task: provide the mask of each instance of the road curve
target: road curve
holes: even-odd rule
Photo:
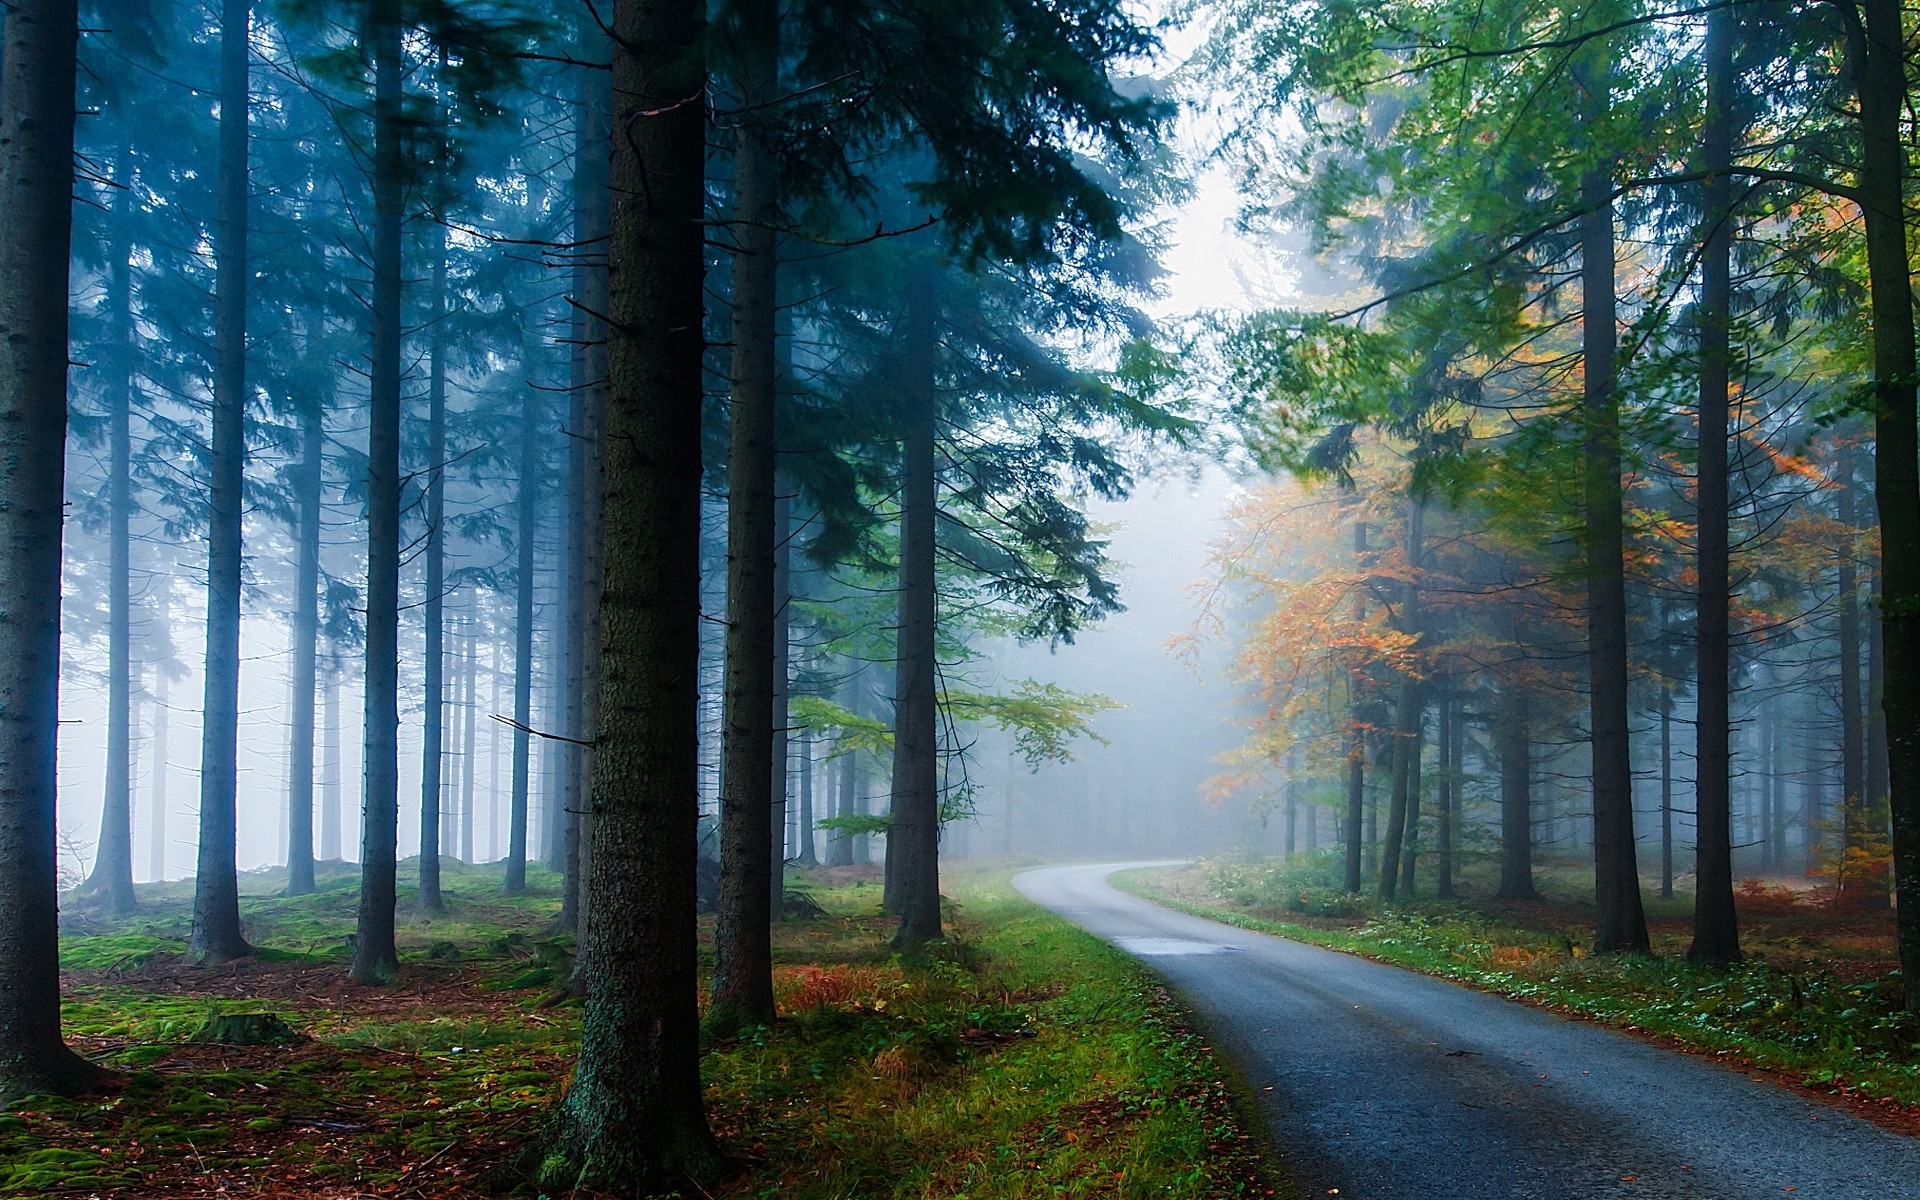
[[[1195,1012],[1198,1023],[1238,1066],[1302,1195],[1353,1200],[1586,1200],[1599,1197],[1830,1200],[1920,1200],[1920,1142],[1706,1060],[1682,1055],[1607,1030],[1394,967],[1178,913],[1117,892],[1104,881],[1114,871],[1152,863],[1052,867],[1021,874],[1012,882],[1025,896],[1151,964]]]

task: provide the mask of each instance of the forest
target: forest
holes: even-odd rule
[[[1727,1055],[1920,1129],[1920,878],[1920,602],[1920,383],[1912,295],[1920,15],[1891,0],[1708,0],[1687,4],[1315,0],[610,0],[10,0],[0,78],[0,1193],[180,1195],[1273,1195],[1303,1173],[1195,990],[1031,882],[1047,863],[1155,861],[1122,890]]]

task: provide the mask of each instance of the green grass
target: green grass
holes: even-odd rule
[[[121,1089],[75,1100],[31,1099],[0,1115],[0,1196],[61,1189],[319,1196],[398,1192],[456,1198],[530,1136],[558,1097],[578,1042],[578,1010],[549,987],[568,967],[572,941],[550,935],[559,881],[536,871],[528,896],[500,897],[497,868],[448,866],[448,913],[430,918],[402,896],[403,981],[393,989],[356,989],[344,981],[354,899],[351,873],[333,871],[315,897],[284,898],[273,875],[248,876],[241,903],[249,937],[269,952],[259,961],[203,970],[181,964],[191,888],[142,889],[143,912],[124,921],[78,910],[63,941],[68,1036],[87,1053],[123,1073]],[[713,1196],[820,1197],[1228,1196],[1269,1194],[1256,1142],[1245,1135],[1223,1073],[1146,971],[1122,955],[1017,897],[1001,872],[950,879],[953,938],[909,959],[892,954],[872,872],[797,874],[828,915],[776,927],[778,1025],[706,1047],[707,1101],[714,1126],[739,1169]],[[272,1012],[313,1040],[290,1046],[220,1047],[194,1041],[215,1012]]]
[[[1223,862],[1175,871],[1135,871],[1116,876],[1116,886],[1184,911],[1372,958],[1673,1041],[1694,1050],[1780,1072],[1811,1086],[1881,1103],[1920,1105],[1920,1021],[1903,1013],[1899,974],[1883,970],[1875,947],[1860,960],[1835,960],[1819,938],[1808,939],[1804,919],[1781,935],[1757,919],[1751,961],[1726,969],[1693,964],[1676,955],[1593,957],[1584,953],[1584,911],[1576,905],[1520,906],[1431,901],[1386,905],[1371,899],[1357,902],[1351,915],[1335,919],[1304,918],[1293,906],[1300,870]],[[1673,949],[1676,931],[1664,927],[1655,944]],[[1280,882],[1269,891],[1250,883],[1259,873]],[[1837,922],[1825,941],[1838,944],[1849,937]],[[1663,907],[1649,915],[1672,920]]]

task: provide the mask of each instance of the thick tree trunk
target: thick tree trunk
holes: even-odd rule
[[[1497,898],[1505,900],[1539,900],[1533,879],[1533,829],[1531,737],[1528,690],[1511,681],[1502,688],[1497,737],[1501,767],[1501,861]]]
[[[788,850],[786,834],[789,787],[789,698],[791,667],[791,499],[784,473],[775,473],[773,500],[773,597],[772,656],[770,813],[766,846],[770,865],[768,881],[771,919],[778,920],[784,914],[785,866]]]
[[[402,236],[404,177],[402,92],[403,48],[398,0],[374,0],[366,35],[374,66],[373,242],[372,325],[367,487],[368,532],[365,642],[361,883],[351,980],[368,986],[393,982],[398,970],[395,931],[398,802],[398,569],[400,549],[400,454],[402,303]]]
[[[1920,430],[1916,430],[1916,351],[1905,208],[1906,151],[1902,127],[1908,95],[1902,6],[1898,0],[1863,0],[1864,30],[1855,31],[1852,61],[1857,64],[1863,153],[1859,183],[1865,227],[1871,292],[1875,394],[1876,495],[1882,538],[1882,638],[1888,679],[1920,679]],[[1882,702],[1887,732],[1895,885],[1903,896],[1920,896],[1920,695],[1910,685],[1888,688]],[[1920,1013],[1920,903],[1900,906],[1897,938],[1908,1011]]]
[[[1707,70],[1707,117],[1703,148],[1704,238],[1699,305],[1700,373],[1698,400],[1698,460],[1697,547],[1696,894],[1690,960],[1716,964],[1741,959],[1731,863],[1729,664],[1730,618],[1728,507],[1730,359],[1731,179],[1725,172],[1732,162],[1735,13],[1723,7],[1708,14],[1704,52]]]
[[[187,947],[188,960],[205,965],[251,954],[241,930],[238,907],[236,849],[237,753],[245,450],[248,149],[250,11],[246,0],[224,0],[222,8],[221,103],[215,240],[215,367],[209,471],[207,628],[198,851],[193,919]]]
[[[776,588],[776,304],[778,263],[773,225],[777,212],[777,170],[771,133],[762,117],[775,91],[778,6],[771,0],[751,0],[737,8],[743,58],[739,104],[745,113],[734,135],[735,209],[739,246],[734,255],[727,517],[727,571],[719,854],[721,866],[709,1028],[724,1036],[751,1026],[771,1026],[775,1016],[771,974],[770,925],[780,906],[775,783],[776,726],[785,724],[776,710],[776,627],[782,624]]]
[[[1420,741],[1420,729],[1424,714],[1424,695],[1421,680],[1410,671],[1400,679],[1396,704],[1388,818],[1379,888],[1381,898],[1393,899],[1401,887],[1411,892],[1413,843],[1417,839]],[[1424,506],[1416,496],[1407,500],[1405,548],[1409,577],[1402,589],[1402,601],[1398,624],[1401,632],[1418,640],[1423,630],[1418,576],[1422,558]]]
[[[528,852],[530,796],[532,674],[534,667],[533,633],[540,460],[538,449],[539,392],[530,384],[525,389],[522,412],[516,535],[517,555],[512,770],[507,854],[503,887],[509,895],[525,890]],[[535,339],[527,338],[525,359],[529,370],[533,366]]]
[[[107,267],[108,357],[109,539],[108,695],[105,782],[100,836],[87,890],[104,895],[112,912],[126,915],[137,908],[133,880],[131,716],[133,702],[131,649],[130,520],[132,506],[131,433],[133,347],[131,249],[128,231],[131,151],[122,151],[115,166],[116,197]]]
[[[417,863],[419,904],[423,912],[440,913],[445,909],[441,888],[441,836],[443,828],[443,773],[445,762],[445,661],[444,630],[445,550],[446,388],[445,340],[447,243],[445,225],[439,225],[431,273],[427,453],[425,486],[426,532],[424,551],[424,627],[420,847]]]
[[[0,1075],[0,1105],[27,1094],[71,1094],[99,1080],[101,1073],[69,1050],[61,1039],[58,966],[56,809],[61,563],[68,354],[68,248],[70,243],[77,17],[73,0],[19,0],[6,11],[0,85],[0,258],[0,491],[8,500],[0,509],[0,863]]]
[[[577,681],[571,737],[590,742],[596,722],[600,648],[602,428],[606,404],[606,347],[607,277],[605,239],[607,235],[611,99],[607,74],[587,69],[584,73],[574,181],[576,259],[572,278],[577,297],[571,326],[576,343],[573,359],[574,432],[570,465],[575,485],[573,583],[570,590],[573,648],[569,666]],[[570,747],[572,811],[568,813],[563,928],[578,928],[585,899],[585,852],[591,823],[592,757],[589,747]]]
[[[1580,184],[1585,213],[1579,224],[1582,263],[1584,392],[1581,411],[1585,442],[1585,528],[1596,915],[1595,953],[1646,953],[1649,944],[1638,878],[1631,790],[1627,617],[1625,587],[1620,398],[1615,375],[1616,340],[1615,253],[1611,163],[1590,169]],[[1610,107],[1610,47],[1603,38],[1590,44],[1576,70],[1576,84],[1585,94],[1588,117],[1598,128]]]
[[[699,1067],[694,889],[698,803],[697,687],[700,638],[699,562],[705,84],[701,62],[702,6],[687,0],[619,0],[613,18],[614,141],[608,408],[605,435],[605,573],[601,713],[596,741],[589,888],[583,951],[592,961],[585,983],[580,1056],[570,1087],[528,1160],[536,1184],[551,1189],[596,1189],[631,1194],[704,1185],[719,1173],[720,1157],[704,1115]]]
[[[324,445],[323,414],[316,402],[301,414],[303,458],[296,476],[296,531],[295,604],[292,625],[292,661],[290,671],[290,731],[288,781],[288,895],[306,895],[315,891],[314,845],[315,719],[319,617],[319,559]]]
[[[905,366],[902,397],[904,484],[902,517],[892,818],[888,841],[896,882],[895,906],[901,922],[893,944],[908,950],[941,936],[938,859],[939,819],[935,627],[937,603],[935,565],[936,483],[936,308],[934,268],[924,265],[914,269],[907,286],[904,338]]]

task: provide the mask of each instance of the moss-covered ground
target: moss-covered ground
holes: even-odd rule
[[[242,914],[258,958],[202,970],[181,963],[191,885],[142,887],[140,914],[120,920],[70,905],[63,944],[67,1032],[74,1046],[123,1074],[118,1087],[74,1100],[31,1099],[0,1115],[0,1194],[159,1196],[462,1196],[534,1130],[563,1087],[577,1040],[577,1010],[554,985],[569,971],[571,940],[548,933],[558,907],[556,878],[536,871],[526,895],[501,897],[498,868],[446,866],[447,913],[421,913],[404,886],[400,914],[403,979],[393,988],[358,988],[346,982],[356,875],[333,863],[315,897],[285,898],[273,873],[245,877]],[[1244,1132],[1222,1070],[1149,975],[1121,955],[1015,896],[1000,873],[972,873],[950,881],[954,939],[915,959],[890,954],[873,871],[857,868],[799,874],[826,915],[776,927],[776,990],[782,1014],[777,1026],[704,1048],[709,1113],[737,1169],[714,1197],[1209,1197],[1271,1194],[1256,1142]],[[233,1029],[263,1030],[269,1045],[231,1046],[207,1039]],[[209,1024],[213,1014],[276,1015],[297,1041],[272,1021]]]
[[[1487,864],[1474,864],[1458,899],[1381,901],[1339,893],[1336,864],[1325,856],[1300,855],[1291,860],[1220,859],[1177,869],[1127,872],[1115,879],[1119,887],[1187,911],[1386,961],[1597,1021],[1773,1075],[1780,1082],[1837,1098],[1884,1122],[1920,1133],[1920,1021],[1903,1013],[1892,913],[1844,909],[1815,887],[1750,881],[1736,891],[1746,962],[1726,969],[1687,962],[1692,896],[1646,897],[1653,955],[1596,958],[1585,953],[1592,928],[1591,874],[1565,864],[1538,871],[1539,902],[1488,900],[1493,881]],[[1434,884],[1423,874],[1420,895],[1431,896]]]

